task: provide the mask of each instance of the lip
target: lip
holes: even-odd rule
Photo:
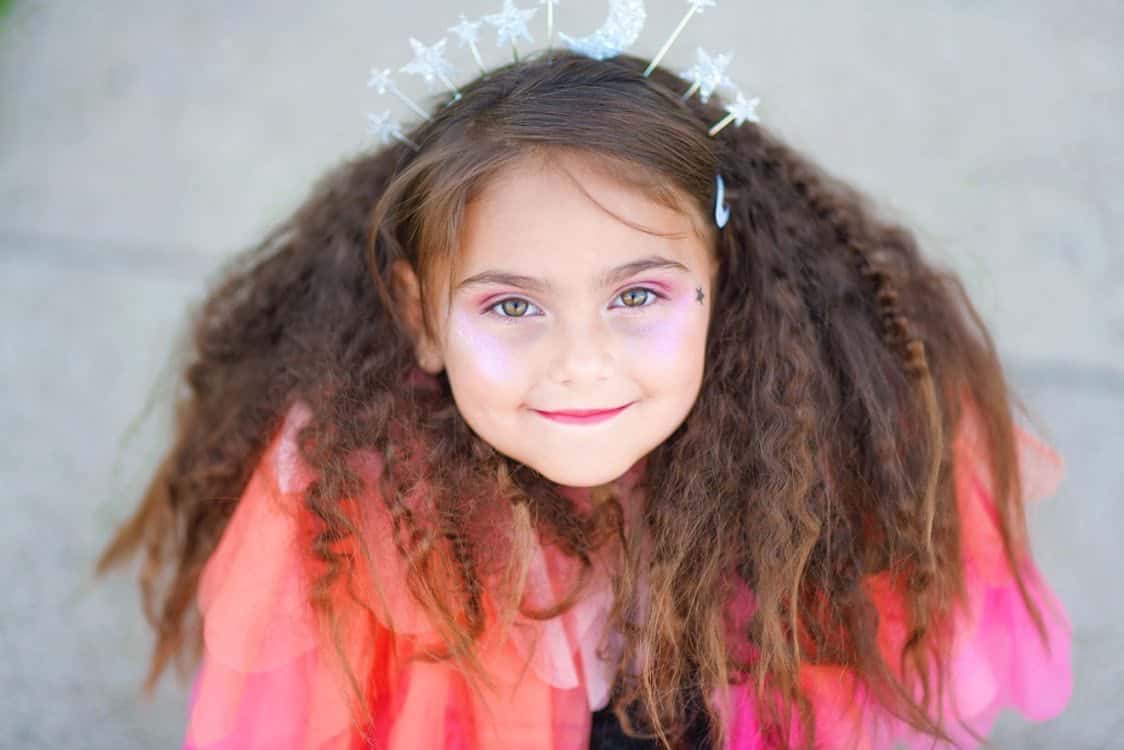
[[[630,406],[633,402],[614,409],[602,410],[571,410],[550,412],[537,410],[532,410],[542,416],[557,422],[571,424],[592,424],[608,420],[620,413]]]

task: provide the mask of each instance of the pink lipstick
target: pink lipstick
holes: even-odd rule
[[[605,410],[581,410],[549,411],[532,410],[543,416],[554,421],[570,424],[593,424],[607,420],[618,414],[632,404],[630,403],[617,408]]]

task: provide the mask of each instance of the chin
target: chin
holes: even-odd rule
[[[613,482],[626,473],[628,466],[621,468],[611,467],[598,471],[575,472],[572,467],[555,471],[553,466],[543,470],[535,467],[544,477],[557,484],[569,487],[582,488],[588,488],[600,486]]]

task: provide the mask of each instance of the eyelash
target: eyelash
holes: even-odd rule
[[[484,314],[506,321],[513,321],[535,316],[526,314],[518,316],[510,315],[494,312],[494,310],[507,301],[514,300],[521,300],[533,307],[533,303],[520,297],[510,296],[496,301],[486,308]],[[613,299],[618,298],[629,292],[640,290],[648,292],[653,300],[648,304],[624,306],[624,309],[642,309],[656,305],[659,301],[666,300],[667,296],[649,287],[643,286],[634,286],[624,290]]]

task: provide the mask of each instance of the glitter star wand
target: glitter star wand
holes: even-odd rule
[[[702,13],[704,8],[709,7],[714,7],[716,0],[688,0],[690,8],[666,42],[644,71],[643,76],[647,78],[666,54],[693,15]]]
[[[403,143],[412,148],[415,152],[419,150],[419,146],[402,133],[399,124],[391,115],[388,110],[380,114],[368,113],[369,131],[378,138],[384,145],[389,144],[392,139]]]
[[[455,26],[449,28],[448,30],[454,33],[458,38],[460,47],[468,45],[475,61],[482,73],[487,74],[487,70],[482,59],[476,43],[478,38],[478,30],[482,23],[481,21],[469,21],[462,12],[459,18],[459,23]]]
[[[739,89],[736,95],[735,103],[726,106],[728,114],[710,128],[707,135],[714,136],[733,121],[736,127],[740,127],[745,121],[760,122],[755,110],[759,102],[758,96],[748,100]]]
[[[400,91],[391,77],[391,73],[390,69],[372,69],[368,82],[368,86],[375,89],[380,96],[388,92],[392,93],[404,102],[416,113],[424,119],[428,120],[429,116],[423,109]]]

